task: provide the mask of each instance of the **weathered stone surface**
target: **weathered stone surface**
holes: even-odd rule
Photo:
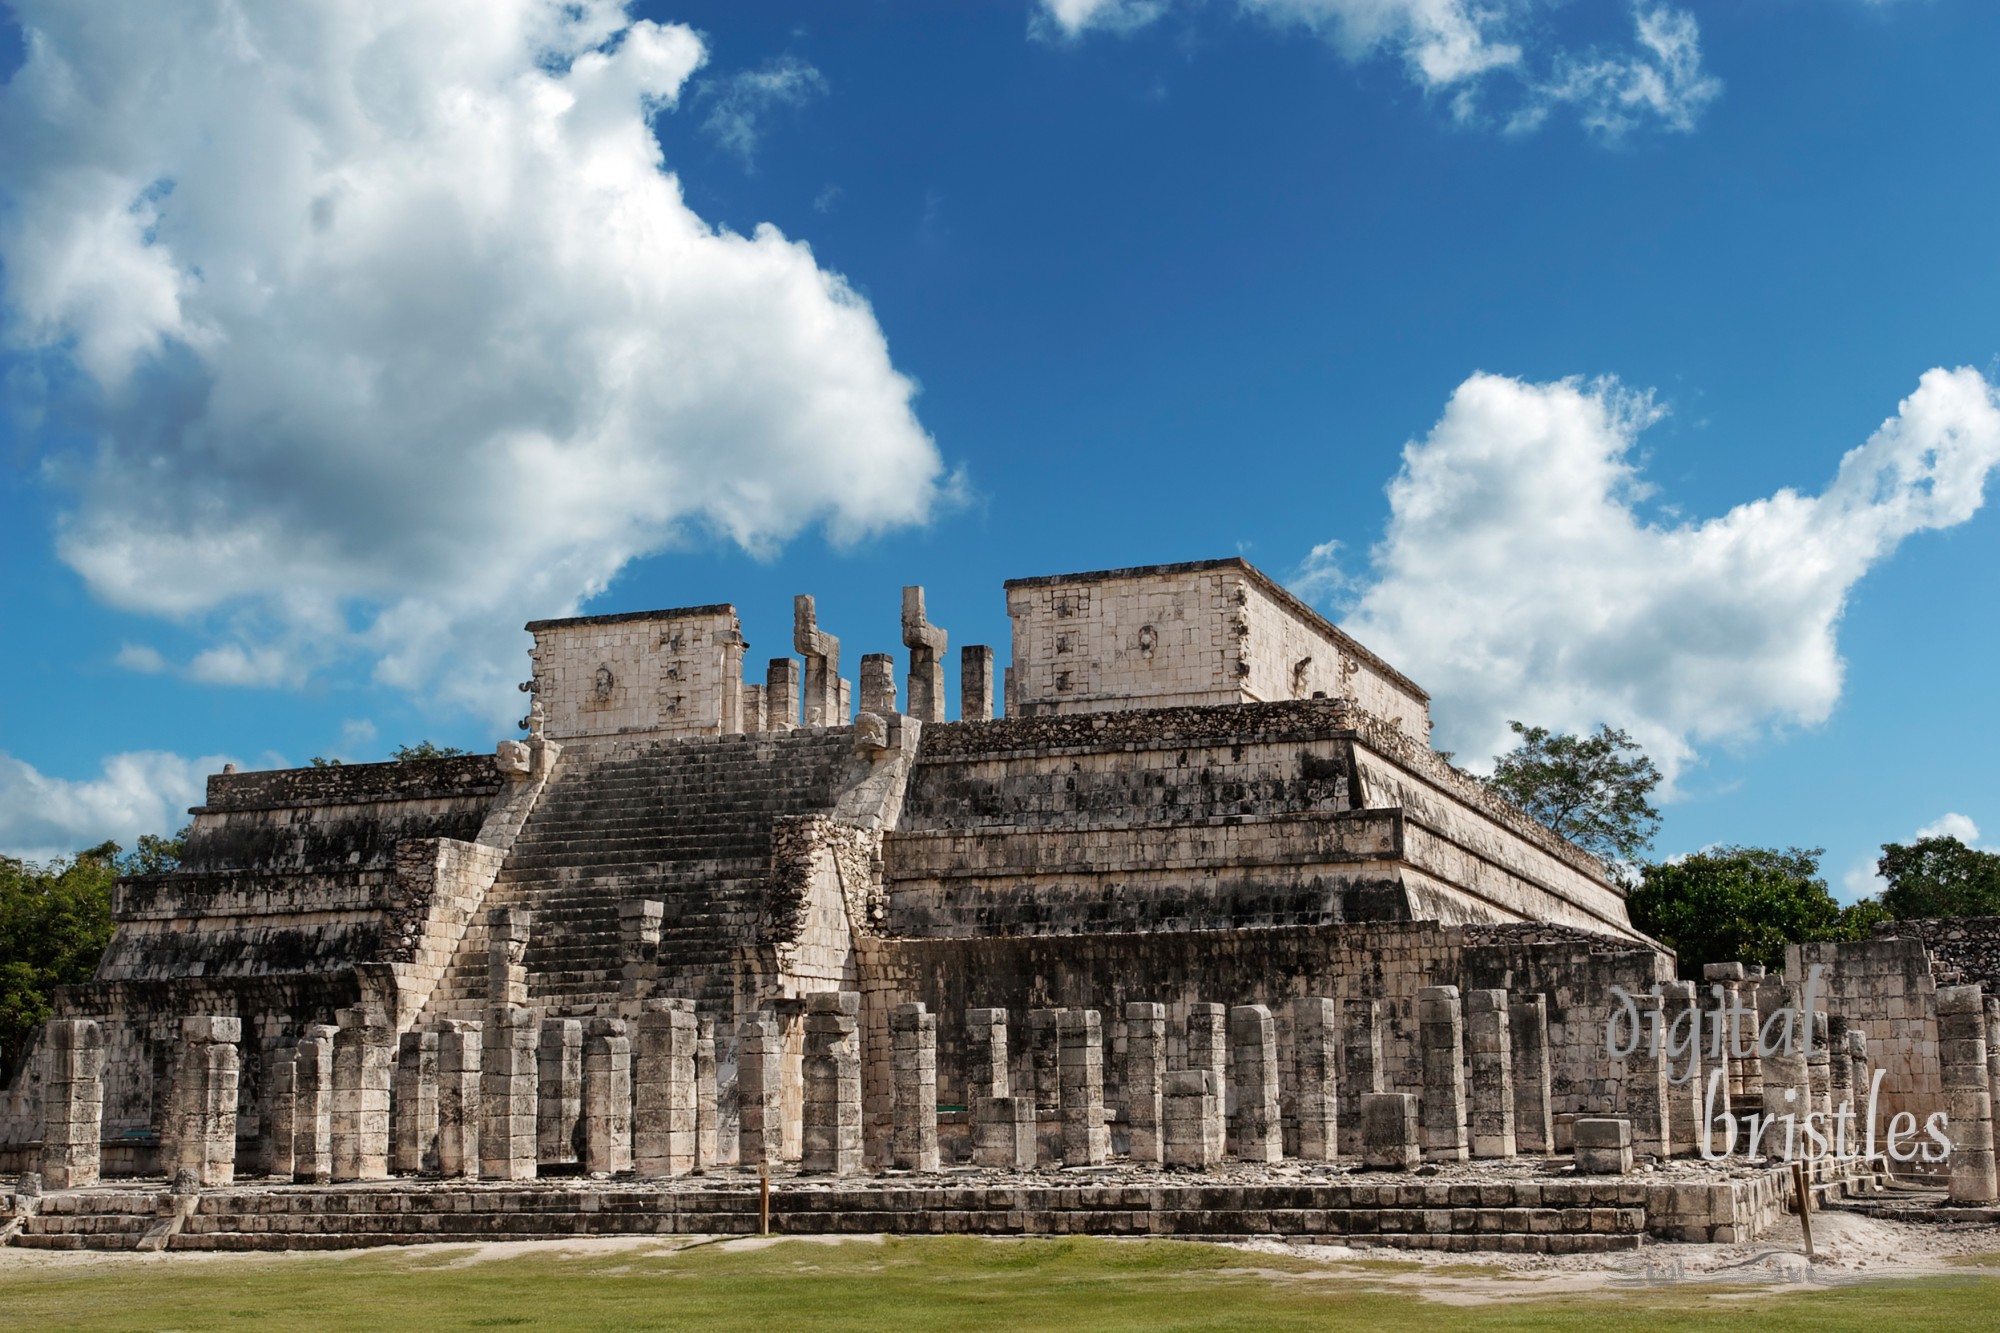
[[[1996,1180],[1995,1151],[1982,986],[1973,984],[1940,987],[1937,992],[1938,1034],[1947,1124],[1951,1140],[1949,1197],[1954,1203],[1985,1204],[2000,1198],[2000,1180]]]
[[[1380,1001],[1372,998],[1350,998],[1342,1002],[1342,1031],[1339,1097],[1342,1104],[1358,1108],[1364,1096],[1384,1091]],[[1360,1150],[1361,1131],[1359,1119],[1351,1118],[1341,1126],[1341,1151],[1343,1155],[1356,1155]]]
[[[1174,1071],[1167,1076],[1164,1097],[1164,1156],[1167,1167],[1207,1170],[1222,1161],[1224,1146],[1223,1118],[1217,1104],[1222,1101],[1219,1081],[1210,1069]]]
[[[582,1106],[583,1025],[579,1019],[543,1019],[539,1034],[537,1074],[537,1161],[557,1165],[577,1162]]]
[[[534,1180],[537,1174],[538,1077],[540,1026],[533,1010],[519,1006],[499,1006],[489,1012],[482,1029],[479,1171],[484,1179],[506,1181]]]
[[[1339,1155],[1338,1035],[1340,1019],[1337,1002],[1327,997],[1306,997],[1295,1000],[1291,1008],[1292,1030],[1294,1115],[1299,1157],[1306,1160],[1329,1160]]]
[[[585,1038],[582,1066],[582,1136],[584,1169],[593,1174],[615,1174],[633,1170],[632,1131],[633,1092],[631,1043],[624,1020],[599,1018],[590,1021]]]
[[[637,1024],[634,1070],[634,1168],[642,1177],[681,1176],[696,1169],[698,1112],[697,1055],[699,1027],[691,1002],[656,998],[646,1000]]]
[[[1166,1006],[1151,1002],[1132,1002],[1125,1005],[1125,1050],[1122,1082],[1129,1136],[1129,1155],[1135,1163],[1160,1164],[1163,1160],[1164,1081],[1167,1070]]]
[[[862,1125],[861,1066],[858,1031],[859,995],[853,992],[823,992],[807,995],[804,1023],[805,1051],[803,1060],[804,1088],[801,1171],[852,1176],[862,1169]]]
[[[1495,989],[1476,989],[1466,993],[1464,1042],[1469,1063],[1468,1098],[1469,1151],[1474,1158],[1507,1158],[1516,1155],[1515,1095],[1508,992]]]
[[[396,1048],[394,1034],[382,1009],[372,1005],[361,1005],[339,1011],[334,1044],[332,1124],[332,1173],[334,1182],[383,1179],[389,1175],[390,1099]]]
[[[1425,1158],[1430,1160],[1461,1161],[1469,1156],[1464,1077],[1463,1023],[1459,989],[1454,986],[1425,987],[1417,996],[1423,1083],[1420,1110]]]
[[[783,1156],[783,1112],[781,1070],[782,1041],[776,1023],[764,1017],[745,1020],[738,1029],[738,1098],[739,1162],[744,1165],[777,1164]]]
[[[979,1097],[973,1102],[974,1126],[973,1161],[976,1166],[992,1169],[1032,1171],[1037,1163],[1036,1109],[1032,1098],[1026,1096]]]
[[[1632,1122],[1627,1118],[1585,1117],[1574,1121],[1576,1170],[1579,1175],[1622,1175],[1631,1171],[1634,1159]]]
[[[480,1170],[479,1136],[481,1127],[482,1024],[464,1020],[444,1020],[439,1035],[439,1084],[438,1101],[440,1174],[446,1178],[477,1178]]]
[[[1363,1093],[1360,1098],[1357,1129],[1363,1166],[1373,1169],[1407,1170],[1416,1167],[1424,1157],[1419,1125],[1418,1099],[1410,1094],[1388,1093]]]
[[[95,1184],[99,1176],[103,1101],[102,1073],[104,1056],[102,1030],[96,1022],[86,1019],[52,1019],[44,1029],[48,1066],[42,1089],[43,1112],[40,1166],[45,1187],[62,1191]]]
[[[393,1074],[391,1104],[393,1144],[393,1170],[400,1175],[439,1170],[440,1039],[436,1032],[405,1032],[398,1038],[397,1061]]]
[[[1547,998],[1540,994],[1511,994],[1508,1014],[1515,1108],[1516,1147],[1523,1153],[1546,1153],[1554,1151],[1551,1076],[1548,1042]]]
[[[901,1170],[934,1172],[940,1167],[937,1125],[937,1019],[920,1004],[897,1005],[890,1013],[889,1024],[893,1089],[893,1129],[891,1139],[891,1163]]]
[[[1227,1145],[1236,1157],[1252,1161],[1276,1161],[1282,1157],[1276,1029],[1270,1009],[1259,1004],[1233,1007],[1229,1012],[1235,1081],[1231,1091],[1233,1108]]]
[[[1109,1134],[1104,1122],[1102,1026],[1098,1010],[1066,1009],[1059,1013],[1061,1148],[1065,1166],[1092,1166],[1104,1164],[1109,1152]]]

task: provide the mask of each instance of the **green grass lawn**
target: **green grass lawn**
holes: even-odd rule
[[[108,1330],[292,1328],[339,1330],[609,1329],[860,1330],[1355,1330],[1412,1327],[1464,1330],[1587,1329],[1597,1333],[1647,1329],[1788,1330],[2000,1328],[2000,1278],[1969,1267],[1965,1276],[1853,1286],[1793,1295],[1729,1295],[1714,1285],[1675,1286],[1472,1306],[1438,1304],[1380,1284],[1382,1275],[1406,1269],[1392,1261],[1329,1266],[1205,1245],[1075,1239],[1013,1242],[893,1239],[883,1244],[782,1242],[761,1250],[732,1252],[711,1246],[584,1255],[554,1253],[447,1267],[465,1252],[311,1257],[0,1269],[0,1328]],[[1479,1273],[1468,1263],[1438,1275]]]

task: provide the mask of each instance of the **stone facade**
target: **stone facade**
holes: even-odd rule
[[[994,652],[960,649],[960,720],[946,720],[946,629],[930,623],[920,587],[903,590],[901,666],[890,654],[852,653],[859,689],[840,677],[841,644],[806,596],[794,603],[792,656],[751,664],[733,606],[535,622],[528,738],[483,757],[211,777],[179,871],[120,882],[114,938],[95,981],[66,990],[29,1072],[0,1100],[0,1152],[87,1175],[91,1090],[76,1052],[81,1023],[97,1032],[99,1146],[105,1175],[158,1174],[184,1162],[216,1187],[233,1171],[324,1183],[398,1173],[525,1182],[541,1174],[637,1175],[669,1194],[740,1166],[842,1177],[882,1168],[1206,1170],[1219,1162],[1410,1165],[1568,1152],[1577,1127],[1615,1117],[1630,1152],[1688,1159],[1700,1104],[1655,1055],[1613,1058],[1603,1040],[1621,991],[1667,1019],[1713,1004],[1709,991],[1672,987],[1673,958],[1634,929],[1607,869],[1432,752],[1425,692],[1241,560],[1013,581],[1006,715],[993,717]],[[1991,1093],[2000,1065],[1984,1004],[1941,1010],[1939,996],[1987,965],[1986,932],[1922,924],[1866,943],[1796,949],[1770,1003],[1795,995],[1811,964],[1826,964],[1820,1059],[1726,1057],[1720,1067],[1741,1115],[1792,1095],[1825,1110],[1882,1082],[1884,1112]],[[1715,983],[1756,1012],[1759,980],[1740,968]]]

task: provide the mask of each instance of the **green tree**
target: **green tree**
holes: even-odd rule
[[[1676,950],[1683,976],[1700,977],[1703,964],[1736,961],[1781,968],[1786,944],[1864,938],[1883,912],[1871,899],[1844,909],[1834,898],[1818,872],[1822,849],[1722,846],[1667,863],[1644,865],[1626,901],[1632,924]]]
[[[1624,731],[1601,725],[1589,736],[1559,733],[1511,720],[1510,728],[1520,739],[1513,751],[1497,757],[1487,785],[1560,835],[1607,860],[1633,861],[1650,845],[1659,825],[1659,813],[1647,799],[1662,779],[1659,770]]]
[[[189,831],[185,826],[171,838],[143,834],[134,853],[121,856],[118,843],[107,842],[43,866],[0,856],[0,1085],[11,1081],[25,1056],[35,1027],[53,1015],[54,987],[91,980],[112,932],[111,889],[119,875],[161,873],[178,867]]]
[[[1889,915],[1899,918],[2000,915],[2000,855],[1971,848],[1952,836],[1924,837],[1909,845],[1884,844],[1876,871],[1888,884],[1880,902]]]
[[[398,762],[459,757],[469,755],[469,751],[455,747],[437,745],[427,739],[414,744],[398,746],[393,753],[393,759]]]

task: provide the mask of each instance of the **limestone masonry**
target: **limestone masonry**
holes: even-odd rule
[[[756,669],[731,605],[534,621],[528,736],[481,757],[211,776],[178,870],[118,884],[115,935],[93,982],[70,988],[0,1108],[0,1170],[25,1173],[0,1222],[17,1243],[225,1247],[617,1230],[738,1230],[758,1224],[754,1171],[783,1177],[773,1212],[787,1230],[1072,1230],[1369,1235],[1382,1243],[1555,1250],[1671,1238],[1750,1238],[1782,1207],[1790,1177],[1742,1157],[1714,1168],[1697,1159],[1700,1085],[1668,1083],[1663,1062],[1606,1050],[1615,986],[1664,1011],[1746,997],[1749,1011],[1829,962],[1820,1016],[1838,1065],[1724,1057],[1725,1117],[1767,1104],[1776,1077],[1859,1101],[1882,1070],[1879,1116],[1946,1104],[1981,1141],[1954,1153],[1953,1197],[1993,1197],[1992,1093],[2000,1088],[2000,1007],[1979,923],[1931,923],[1860,946],[1812,946],[1778,979],[1729,968],[1682,992],[1669,954],[1634,929],[1608,870],[1434,753],[1425,691],[1241,560],[1224,560],[1010,581],[1011,658],[996,681],[991,647],[959,648],[959,721],[946,718],[947,630],[928,622],[921,588],[903,590],[903,680],[888,654],[852,655],[799,597],[790,652]],[[1653,1161],[1652,1181],[1558,1184],[1580,1170],[1619,1173]],[[419,1184],[393,1209],[357,1196],[396,1176]],[[1851,1187],[1879,1164],[1815,1169],[1819,1188]],[[1426,1185],[1359,1173],[1429,1162],[1441,1173]],[[1113,1174],[1063,1185],[1054,1167]],[[99,1179],[159,1177],[120,1192]]]

